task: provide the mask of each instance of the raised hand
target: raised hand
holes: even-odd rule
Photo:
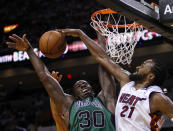
[[[60,82],[62,78],[62,75],[59,75],[58,77],[59,72],[52,71],[51,76],[55,78],[58,82]]]
[[[26,34],[24,34],[22,38],[15,34],[12,34],[12,36],[8,36],[10,37],[8,38],[12,40],[12,42],[6,42],[6,43],[8,46],[8,48],[12,48],[16,49],[20,51],[26,51],[30,48],[30,44],[28,40],[26,38]]]

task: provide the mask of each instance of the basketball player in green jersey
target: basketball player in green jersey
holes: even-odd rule
[[[91,86],[88,82],[84,80],[80,80],[75,83],[73,87],[73,89],[75,96],[70,95],[65,93],[64,92],[61,86],[57,80],[51,76],[51,73],[50,73],[45,65],[35,53],[32,47],[24,34],[22,38],[14,34],[13,35],[8,37],[13,41],[5,43],[7,44],[9,48],[13,48],[22,51],[26,51],[35,70],[37,74],[44,86],[50,97],[54,102],[57,107],[59,107],[60,108],[56,111],[60,114],[64,111],[64,115],[63,119],[67,127],[69,124],[69,130],[72,131],[114,131],[115,129],[112,120],[114,121],[113,115],[115,111],[115,102],[116,104],[115,89],[114,80],[112,76],[110,76],[106,71],[105,72],[101,66],[99,69],[99,78],[101,86],[101,90],[99,94],[95,97]]]
[[[115,94],[115,82],[113,77],[108,74],[99,64],[99,79],[102,90],[95,98],[93,93],[92,88],[86,81],[79,81],[74,84],[74,88],[75,96],[79,96],[75,102],[72,105],[70,113],[70,131],[77,131],[79,130],[84,131],[82,130],[91,131],[114,131],[115,129],[113,122],[115,119],[113,114],[115,110],[116,97]],[[97,31],[98,41],[103,48],[105,48],[105,43],[104,45],[105,40]],[[80,88],[84,88],[86,86],[87,86],[88,89],[85,88],[82,93],[80,93]],[[84,87],[78,87],[82,85],[83,83]],[[89,92],[91,93],[86,93]]]

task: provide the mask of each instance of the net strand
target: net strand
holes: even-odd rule
[[[120,63],[125,65],[126,64],[130,64],[132,60],[132,58],[134,51],[135,47],[141,36],[141,32],[143,29],[143,27],[142,26],[138,26],[134,21],[132,24],[127,24],[126,17],[124,16],[119,15],[118,19],[116,15],[112,13],[113,14],[106,14],[107,18],[105,20],[105,14],[96,14],[94,18],[90,18],[92,19],[91,26],[100,33],[102,34],[100,35],[107,37],[106,51],[107,53],[117,64]]]

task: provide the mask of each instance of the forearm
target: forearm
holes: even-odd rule
[[[105,97],[110,97],[115,99],[116,91],[116,84],[114,79],[110,73],[109,73],[100,65],[99,64],[98,72],[100,84],[103,91],[105,95]]]
[[[87,36],[82,30],[78,29],[64,29],[60,30],[56,30],[58,31],[62,31],[60,32],[64,33],[65,36],[69,36],[78,37],[83,41],[89,50],[90,52],[96,60],[96,61],[104,66],[104,64],[105,64],[103,59],[108,58],[107,54],[106,53],[102,48],[100,45],[96,44],[96,42]]]
[[[41,79],[43,74],[50,74],[46,66],[45,65],[36,54],[31,46],[30,47],[27,51],[27,53],[34,68],[36,72],[40,79]]]
[[[98,31],[96,31],[97,35],[98,43],[106,52],[106,41],[105,37],[101,35]]]
[[[124,73],[122,71],[120,66],[118,65],[112,60],[111,59],[106,53],[102,47],[98,44],[97,44],[84,33],[85,32],[80,31],[80,32],[79,36],[81,40],[85,43],[89,50],[92,55],[98,63],[102,65],[105,69],[115,77],[118,82],[122,85],[123,85],[130,81],[129,80],[128,76]]]
[[[86,35],[83,31],[80,31],[79,34],[80,39],[85,43],[90,52],[97,61],[98,62],[101,64],[103,64],[101,60],[105,58],[109,58],[108,57],[106,53],[102,47],[93,40]]]
[[[34,68],[38,76],[42,82],[49,96],[55,101],[64,99],[65,95],[62,88],[58,82],[52,77],[51,77],[50,73],[45,65],[36,54],[33,49],[32,47],[28,49],[27,53]]]
[[[113,114],[116,113],[113,111],[115,111],[114,107],[115,109],[116,97],[116,89],[115,89],[116,87],[113,77],[105,70],[104,69],[101,65],[99,65],[99,69],[98,72],[100,84],[102,90],[101,91],[98,95],[98,96],[102,101],[105,105],[108,110]]]
[[[115,93],[116,95],[115,91],[116,91],[115,87],[116,89],[115,81],[112,75],[106,71],[103,67],[104,66],[99,65],[98,72],[100,84],[102,89],[106,94],[106,95],[111,93],[111,97],[112,95],[115,99]],[[96,31],[98,40],[98,44],[106,51],[106,42],[105,37],[101,35],[98,31]]]

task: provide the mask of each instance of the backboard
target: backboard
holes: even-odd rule
[[[146,0],[96,0],[108,8],[110,8],[115,11],[116,11],[120,14],[131,20],[133,20],[145,26],[153,31],[158,33],[167,38],[170,40],[173,40],[173,29],[169,26],[160,22],[159,6],[150,5],[152,4],[146,2]],[[159,0],[157,0],[157,3],[159,3]]]

